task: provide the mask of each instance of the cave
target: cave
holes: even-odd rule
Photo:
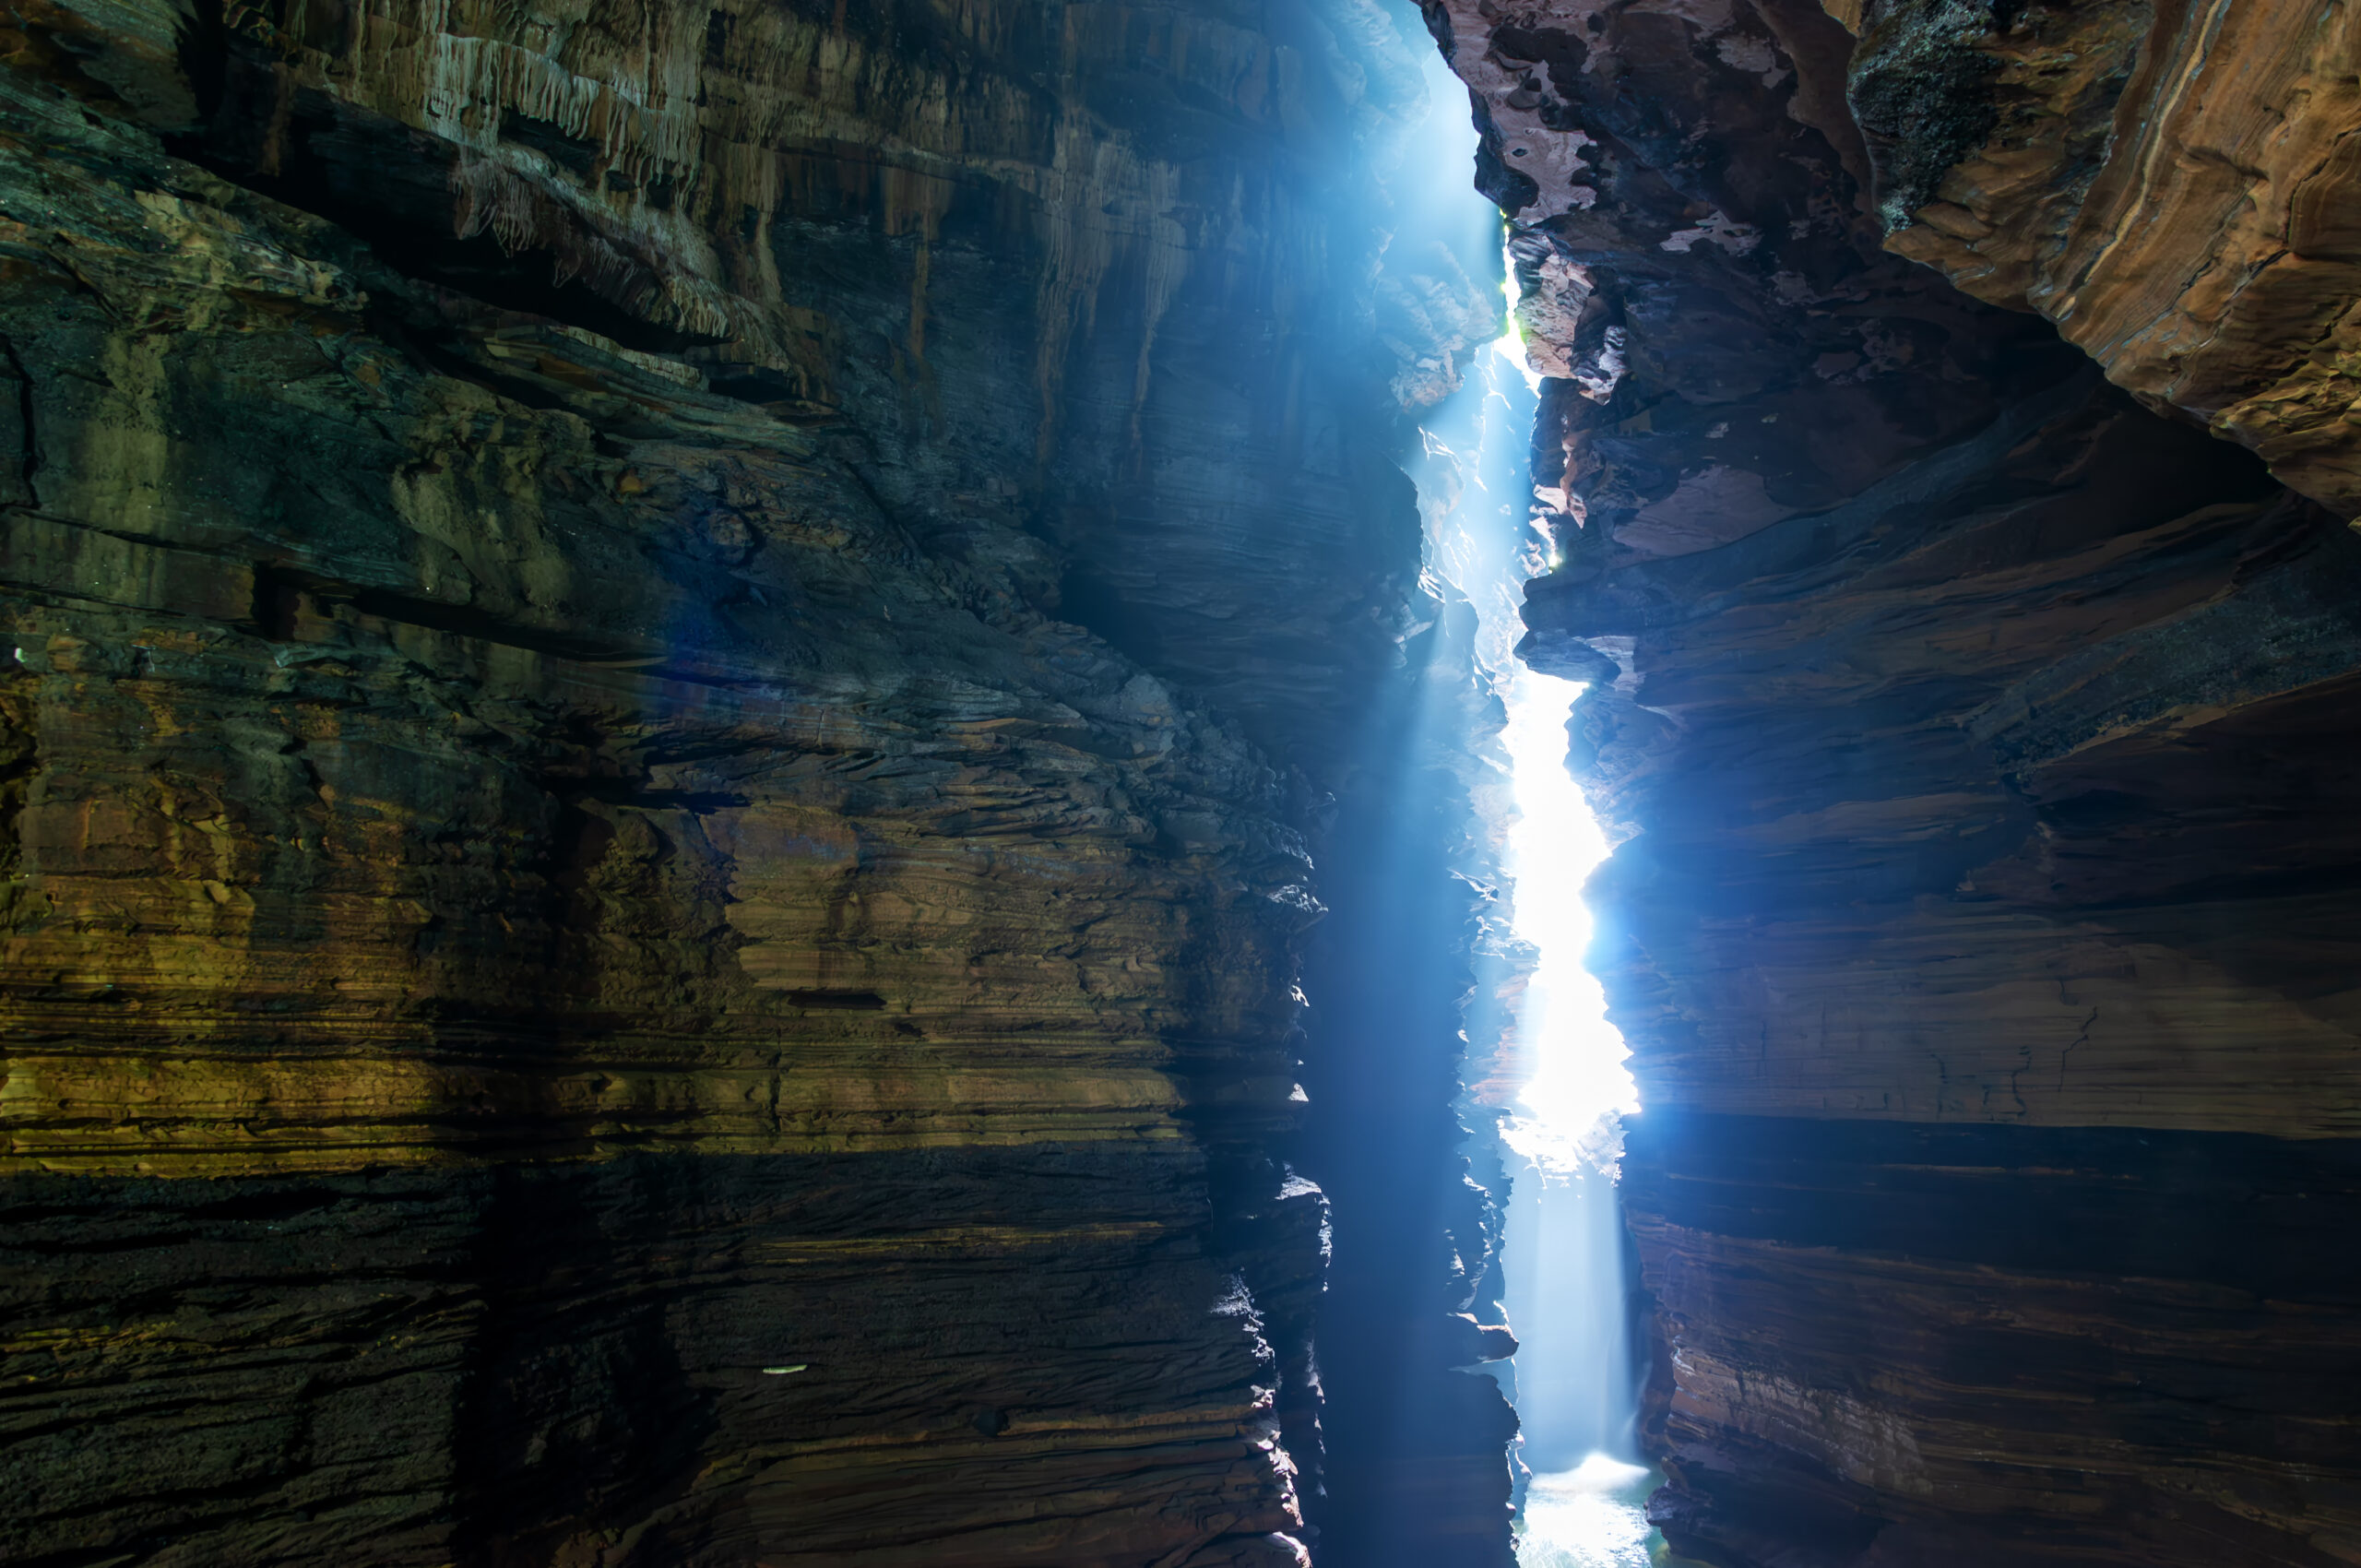
[[[2282,1568],[2361,1565],[2361,18],[2280,0],[5,0],[0,42],[0,1562],[19,1568]]]

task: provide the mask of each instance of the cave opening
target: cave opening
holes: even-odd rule
[[[1438,53],[1422,63],[1432,107],[1407,183],[1424,197],[1405,202],[1394,246],[1491,244],[1505,306],[1500,334],[1476,350],[1461,386],[1420,421],[1421,450],[1409,467],[1419,490],[1430,569],[1471,607],[1474,676],[1492,699],[1504,790],[1473,794],[1477,833],[1494,843],[1508,911],[1494,963],[1469,1004],[1468,1038],[1501,1037],[1507,1081],[1472,1093],[1465,1110],[1477,1162],[1489,1154],[1501,1210],[1497,1259],[1478,1313],[1514,1332],[1516,1356],[1487,1366],[1517,1410],[1518,1561],[1528,1568],[1641,1568],[1663,1544],[1644,1517],[1644,1499],[1659,1478],[1639,1459],[1639,1302],[1615,1182],[1624,1119],[1641,1110],[1622,1039],[1607,1017],[1604,989],[1584,962],[1595,925],[1584,885],[1610,851],[1607,833],[1569,768],[1570,726],[1589,683],[1531,668],[1517,655],[1524,584],[1559,564],[1558,543],[1531,497],[1529,442],[1540,387],[1516,324],[1516,280],[1498,209],[1465,177],[1479,154],[1479,135],[1458,108],[1466,90]]]

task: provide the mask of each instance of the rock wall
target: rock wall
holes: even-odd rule
[[[2345,527],[2329,380],[2288,370],[2322,401],[2290,400],[2280,370],[2327,365],[2354,291],[2314,266],[2240,247],[2338,137],[2335,89],[2308,98],[2290,62],[2331,57],[2343,14],[2278,7],[1883,6],[1840,19],[1794,1],[1439,4],[1426,12],[1486,127],[1485,187],[1513,218],[1529,350],[1546,382],[1534,477],[1563,559],[1528,592],[1526,653],[1537,666],[1596,682],[1571,727],[1573,766],[1622,842],[1597,882],[1600,968],[1647,1107],[1631,1124],[1624,1192],[1659,1338],[1646,1437],[1671,1479],[1653,1506],[1676,1549],[1726,1565],[2326,1564],[2361,1562],[2361,1269],[2351,1251],[2361,1117],[2361,866],[2345,742],[2361,713],[2361,541]],[[2183,405],[2260,448],[2295,493],[2253,457],[2107,385],[2100,370],[2156,405]],[[1941,261],[1971,293],[2054,315],[1992,309],[1904,256]],[[2146,324],[2205,314],[2208,349]],[[2270,405],[2296,434],[2278,445],[2241,412]]]
[[[7,932],[0,944],[7,1388],[0,1397],[1,1558],[30,1564],[1299,1563],[1322,1500],[1314,1333],[1329,1233],[1321,1189],[1286,1162],[1304,1118],[1301,1057],[1342,1076],[1353,1039],[1304,1031],[1298,964],[1323,861],[1370,853],[1328,824],[1377,789],[1360,731],[1415,674],[1419,530],[1390,445],[1400,401],[1448,384],[1465,337],[1375,313],[1391,143],[1419,85],[1402,40],[1365,6],[425,5],[401,0],[18,5],[6,14],[0,160],[0,569],[11,653],[0,674]],[[1392,1313],[1441,1321],[1453,1246],[1434,1209],[1358,1216]],[[1477,1459],[1446,1539],[1390,1542],[1401,1562],[1502,1561],[1506,1486],[1498,1397],[1465,1413]],[[1450,1076],[1450,1029],[1391,1047]],[[1448,1145],[1411,1163],[1435,1189],[1462,1187]],[[1435,282],[1397,267],[1387,298],[1434,299]]]
[[[1975,298],[2042,314],[2145,402],[2183,410],[2262,455],[2284,482],[2350,518],[2361,512],[2361,470],[2355,459],[2354,353],[2361,342],[2361,231],[2351,215],[2361,148],[2361,32],[2348,6],[2229,3],[1974,6],[1943,0],[1830,5],[1861,37],[1850,85],[1878,173],[1878,197],[1895,251],[1939,267]]]

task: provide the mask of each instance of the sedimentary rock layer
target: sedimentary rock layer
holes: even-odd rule
[[[2361,512],[2354,356],[2361,342],[2361,231],[2353,216],[2361,172],[2361,30],[2346,6],[2208,3],[1975,6],[1941,0],[1830,4],[1861,36],[1849,84],[1878,172],[1878,197],[1896,251],[1940,267],[1976,298],[2043,314],[2120,384],[2157,405],[2180,408],[2260,453],[2284,482],[2350,517]]]
[[[1655,1508],[1678,1548],[1727,1564],[2331,1563],[2361,1553],[2355,1356],[2350,1141],[2361,1129],[2360,849],[2344,754],[2361,701],[2361,548],[2340,514],[2282,488],[2249,454],[2139,405],[2030,315],[1982,306],[1891,253],[1876,197],[1943,172],[2012,122],[1852,120],[1891,36],[1792,4],[1430,6],[1429,18],[1487,124],[1487,186],[1513,216],[1530,349],[1546,382],[1535,474],[1564,558],[1528,595],[1526,651],[1538,666],[1596,682],[1572,725],[1573,766],[1622,842],[1597,882],[1600,967],[1648,1109],[1632,1125],[1625,1190],[1660,1338],[1648,1441],[1672,1478]],[[2130,14],[2013,8],[2011,38]],[[2185,213],[2138,243],[2208,246],[2221,228]],[[2079,230],[1994,218],[1995,242],[2034,247]],[[2299,360],[2312,339],[2259,316],[2236,330]],[[2040,260],[2076,274],[2114,264],[2075,240]],[[2138,375],[2061,310],[2067,333],[2143,393]],[[2188,278],[2153,256],[2122,274],[2170,293]],[[2264,444],[2291,482],[2333,499]]]
[[[1681,1481],[1655,1503],[1666,1530],[1716,1561],[1959,1564],[2333,1564],[2351,1561],[2355,1484],[2351,1396],[2361,1365],[2349,1238],[2361,1212],[2353,1142],[2140,1131],[1705,1116],[1669,1111],[1634,1123],[1627,1196],[1663,1321],[1678,1346],[1678,1381],[1656,1439],[1679,1457]]]
[[[1321,801],[1366,787],[1355,750],[1417,613],[1418,519],[1387,446],[1396,389],[1446,381],[1464,339],[1375,320],[1381,174],[1417,77],[1383,18],[1347,4],[1241,18],[1210,8],[100,6],[13,10],[0,157],[0,500],[8,636],[0,697],[8,932],[0,956],[8,1369],[0,1554],[21,1563],[1299,1562],[1321,1452],[1311,1335],[1327,1236],[1320,1191],[1276,1158],[1301,1112],[1299,968]],[[1442,1315],[1444,1231],[1380,1215],[1382,1275],[1428,1282],[1385,1309]],[[1451,1551],[1499,1562],[1506,1519],[1495,1497]],[[1470,1417],[1493,1455],[1471,1495],[1505,1494],[1498,1403]],[[1449,1030],[1398,1047],[1448,1063]]]

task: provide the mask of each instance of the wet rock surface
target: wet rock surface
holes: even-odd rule
[[[1460,279],[1379,266],[1391,142],[1419,83],[1391,24],[1363,8],[837,7],[50,6],[11,11],[0,148],[0,481],[10,656],[0,676],[6,1293],[0,1555],[18,1563],[1287,1563],[1394,1460],[1386,1435],[1323,1467],[1321,1380],[1348,1397],[1406,1343],[1445,1340],[1487,1214],[1459,1215],[1450,964],[1412,987],[1421,1026],[1384,1032],[1370,1068],[1438,1093],[1414,1147],[1325,1138],[1297,1082],[1349,1077],[1365,1040],[1305,1020],[1297,977],[1320,898],[1373,853],[1363,730],[1419,669],[1418,520],[1389,444],[1403,405],[1450,383],[1473,329]],[[1507,1409],[1490,1395],[1417,1433],[1471,1456],[1437,1488],[1442,1542],[1405,1535],[1366,1561],[1502,1562]],[[1339,1231],[1388,1326],[1318,1357],[1329,1226],[1320,1185],[1356,1191],[1358,1158],[1428,1196]]]
[[[2142,358],[2132,293],[2220,306],[2212,350],[2271,373],[2331,343],[2202,258],[2243,232],[2153,194],[2121,258],[2075,226],[2135,164],[2188,188],[2232,177],[2340,122],[2257,65],[2180,103],[2279,123],[2226,163],[2180,121],[2139,118],[2145,72],[2196,71],[2179,40],[2216,28],[2207,69],[2330,47],[2334,33],[2270,8],[2162,11],[1918,6],[1564,4],[1427,8],[1487,127],[1486,187],[1513,216],[1531,358],[1546,382],[1535,477],[1564,559],[1528,590],[1526,652],[1539,667],[1596,682],[1572,725],[1572,765],[1622,843],[1597,880],[1600,968],[1648,1110],[1631,1124],[1625,1194],[1660,1342],[1645,1437],[1671,1479],[1653,1506],[1677,1549],[1727,1564],[2340,1563],[2355,1553],[2357,1265],[2331,1239],[2351,1227],[2360,871],[2343,756],[2361,697],[2356,543],[2331,474],[2349,445],[2272,446]],[[2116,139],[2067,157],[2028,132],[2116,114]],[[2067,344],[2030,315],[1977,303],[1894,253],[1940,262],[1970,294],[2054,315]],[[1975,245],[2017,268],[1981,271],[1941,204],[1982,209]],[[2293,491],[2175,407],[2258,447]],[[2110,36],[2123,68],[2065,55]],[[2071,31],[2038,77],[2024,51]],[[2106,101],[2037,98],[2069,77]],[[2353,292],[2322,283],[2324,322]]]

